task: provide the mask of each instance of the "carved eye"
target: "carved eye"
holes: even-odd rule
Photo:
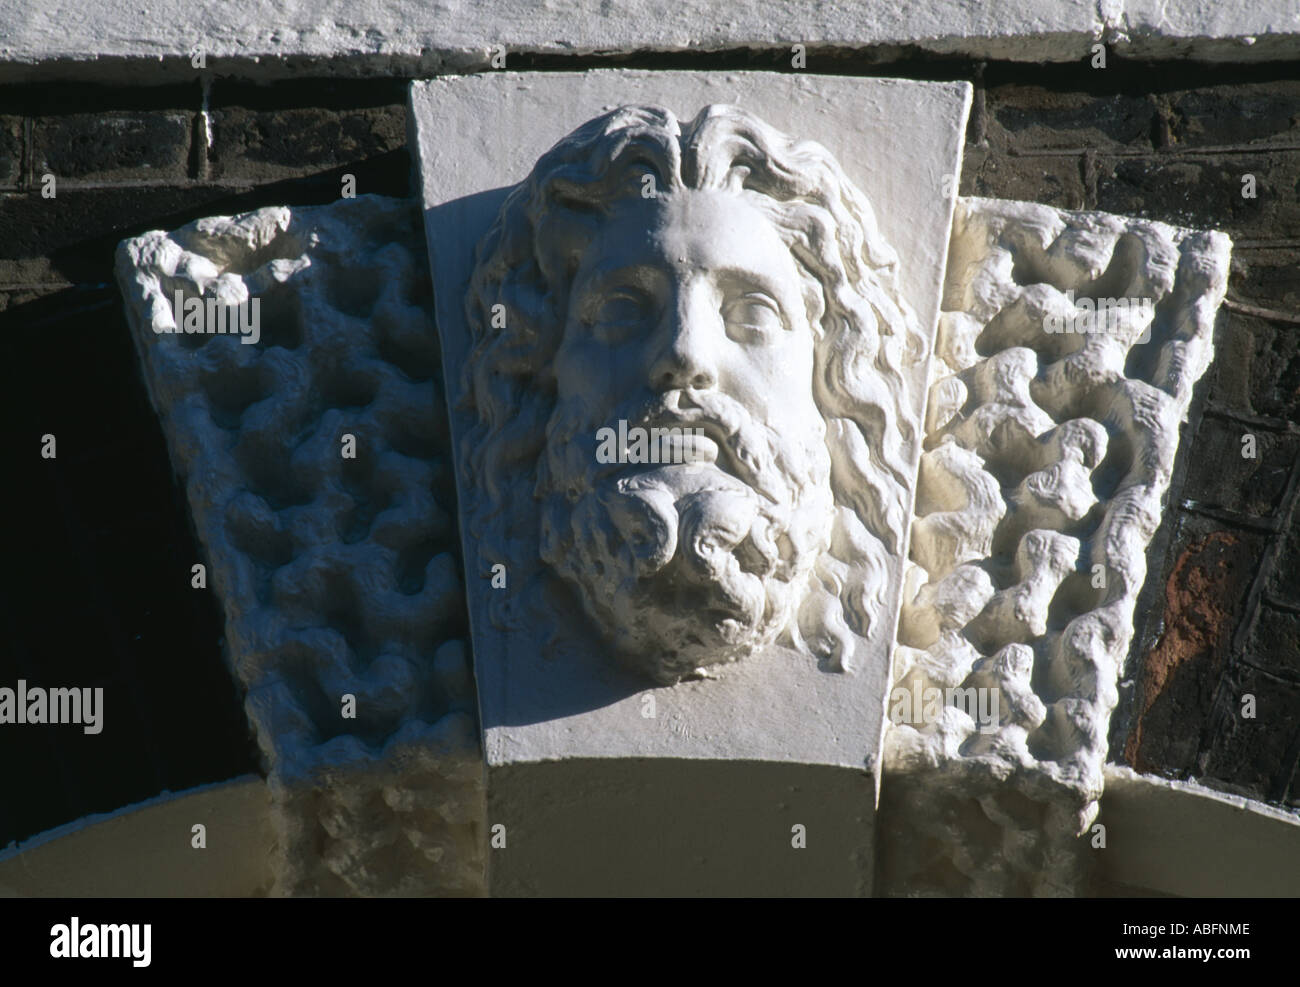
[[[643,329],[647,322],[651,307],[649,298],[640,292],[630,289],[621,289],[605,296],[596,303],[587,322],[596,336],[611,342],[620,341]]]
[[[754,341],[777,334],[786,328],[777,303],[767,294],[760,292],[749,292],[728,303],[723,311],[729,334],[740,341]]]

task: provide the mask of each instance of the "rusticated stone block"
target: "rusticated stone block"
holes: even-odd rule
[[[1096,815],[1110,718],[1133,630],[1133,610],[1147,573],[1147,547],[1158,526],[1192,389],[1211,361],[1214,319],[1227,285],[1230,242],[1226,236],[1104,214],[1063,212],[1033,203],[962,199],[955,220],[918,484],[908,583],[894,660],[896,709],[887,739],[887,776],[905,795],[882,829],[893,889],[900,893],[1069,895],[1080,893],[1085,869],[1075,842]],[[945,697],[928,716],[901,700],[933,693]],[[912,802],[927,804],[920,814],[900,808]]]
[[[455,538],[438,346],[433,330],[418,213],[409,202],[365,196],[324,207],[277,208],[199,221],[172,233],[155,232],[121,243],[117,269],[149,393],[162,420],[211,569],[207,577],[226,605],[228,659],[247,692],[246,708],[265,759],[279,841],[275,890],[281,894],[478,894],[484,889],[482,780]]]

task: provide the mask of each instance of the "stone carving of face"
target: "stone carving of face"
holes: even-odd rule
[[[812,396],[814,340],[796,262],[765,216],[741,194],[683,189],[664,196],[623,198],[611,209],[581,257],[569,293],[563,336],[554,360],[557,403],[548,431],[543,478],[542,557],[579,588],[588,614],[603,625],[621,653],[653,657],[648,667],[658,678],[672,680],[701,666],[735,659],[773,641],[788,621],[818,554],[825,550],[833,511],[824,422]],[[599,463],[596,436],[603,425],[615,429],[672,428],[702,432],[693,462],[663,464]]]
[[[537,545],[538,579],[558,574],[619,657],[662,683],[673,682],[703,666],[736,660],[779,640],[816,657],[830,670],[847,670],[854,634],[865,634],[878,608],[887,558],[900,550],[908,455],[915,437],[901,369],[918,347],[913,317],[893,287],[893,256],[876,231],[869,206],[822,147],[785,137],[736,107],[708,107],[682,131],[670,112],[629,106],[587,123],[541,158],[529,179],[512,192],[480,247],[466,310],[477,337],[466,371],[463,401],[479,418],[461,449],[469,475],[479,477],[485,493],[467,522],[485,560],[513,557],[522,542]],[[602,435],[654,429],[696,430],[688,461],[601,456]]]

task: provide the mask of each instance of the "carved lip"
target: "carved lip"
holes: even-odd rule
[[[733,451],[729,441],[731,437],[725,426],[707,417],[661,415],[648,417],[637,421],[636,425],[648,431],[653,428],[682,430],[694,455],[686,462],[696,464],[713,465],[752,485],[755,479]]]

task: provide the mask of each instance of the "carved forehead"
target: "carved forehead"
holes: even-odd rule
[[[739,107],[718,103],[706,107],[683,128],[669,110],[647,106],[625,106],[585,123],[540,158],[526,182],[529,220],[535,234],[535,256],[547,280],[562,292],[576,271],[580,255],[598,232],[602,221],[640,215],[644,228],[663,220],[662,200],[681,203],[680,194],[689,189],[733,194],[728,210],[715,210],[709,226],[723,230],[752,218],[736,206],[741,198],[763,210],[787,246],[799,239],[835,240],[834,230],[841,219],[828,204],[841,200],[847,181],[827,150],[814,142],[793,140]]]
[[[694,271],[747,272],[768,279],[788,281],[797,273],[790,251],[767,214],[746,196],[717,191],[681,190],[653,198],[627,198],[611,205],[593,227],[590,243],[584,245],[578,271],[580,277],[599,277],[629,266],[648,265],[681,275]]]

